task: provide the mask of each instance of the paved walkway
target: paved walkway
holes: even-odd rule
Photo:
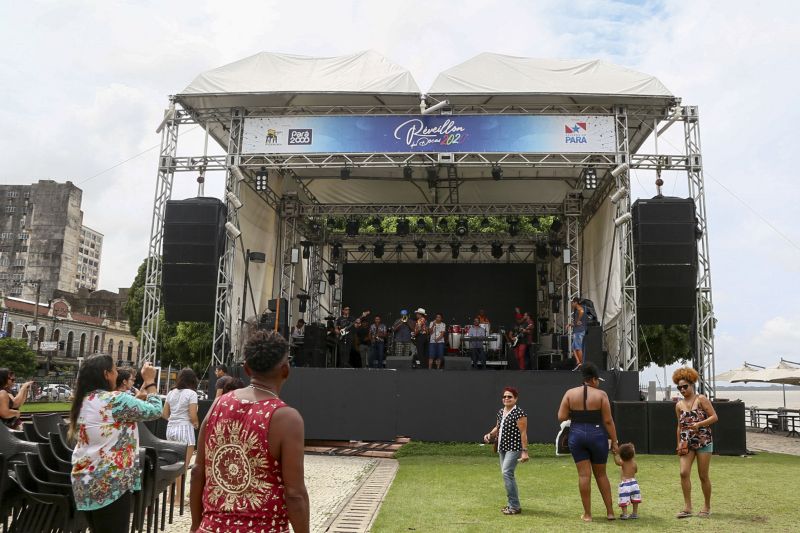
[[[761,433],[757,430],[748,430],[746,434],[747,447],[749,450],[767,452],[787,454],[800,456],[800,438],[796,437],[786,437],[784,432],[774,434],[766,433]]]
[[[365,480],[369,478],[379,461],[390,461],[358,457],[348,457],[305,455],[305,481],[309,495],[311,511],[311,531],[315,533],[324,533],[339,515]],[[185,533],[189,531],[191,520],[188,505],[184,516],[175,516],[173,524],[165,526],[165,533]],[[353,533],[360,531],[352,528]]]

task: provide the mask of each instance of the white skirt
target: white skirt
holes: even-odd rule
[[[191,424],[183,423],[176,423],[168,422],[166,433],[166,439],[172,441],[178,442],[193,446],[196,444],[195,437],[195,430]]]

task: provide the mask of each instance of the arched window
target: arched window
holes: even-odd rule
[[[132,362],[133,350],[133,342],[129,342],[127,352],[127,361]]]
[[[93,343],[92,353],[98,353],[99,347],[99,343],[100,339],[99,335],[95,335]]]
[[[124,346],[124,342],[121,340],[120,339],[118,346],[118,354],[117,354],[119,359],[122,359]]]
[[[87,338],[85,333],[81,334],[79,353],[79,356],[83,357],[85,353],[86,343],[86,338]]]
[[[9,321],[7,325],[6,336],[10,338],[11,337],[13,337],[14,328],[14,324],[13,323]]]
[[[52,339],[54,342],[58,342],[60,339],[60,331],[59,329],[55,329],[53,335],[53,339]]]
[[[46,333],[45,327],[40,327],[38,336],[38,340],[40,343],[45,341],[45,337]]]
[[[74,334],[71,330],[68,334],[67,338],[66,347],[66,354],[67,358],[72,356],[73,348]]]
[[[22,330],[22,339],[26,339],[28,338],[27,327],[23,325]]]
[[[113,355],[114,346],[114,342],[113,339],[110,339],[108,343],[108,347],[107,352],[109,355]]]

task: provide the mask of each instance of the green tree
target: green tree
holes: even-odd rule
[[[128,320],[130,332],[134,337],[138,337],[141,329],[141,325],[144,300],[144,289],[147,265],[147,260],[145,259],[140,266],[136,276],[130,288],[127,300],[124,307]]]
[[[665,366],[679,362],[684,362],[691,358],[692,349],[690,343],[689,327],[685,325],[673,325],[669,326],[657,325],[640,326],[638,339],[639,353],[639,366],[640,370],[652,363],[658,366]]]
[[[21,339],[7,338],[2,338],[0,341],[0,366],[6,367],[14,371],[17,375],[26,377],[33,375],[36,368],[36,353],[30,349],[26,341]]]

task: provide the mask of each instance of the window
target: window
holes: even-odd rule
[[[29,239],[29,235],[27,232],[23,232],[23,233],[18,234],[18,239],[21,240],[26,241]]]
[[[18,191],[8,191],[6,195],[9,198],[17,198],[18,196]]]
[[[31,191],[25,191],[24,196],[24,198],[30,198],[31,193],[29,192]]]
[[[14,265],[16,267],[24,267],[26,263],[25,259],[24,259],[19,258],[15,260]]]
[[[14,235],[13,233],[7,232],[2,232],[4,233],[0,233],[0,239],[4,240],[13,239]]]
[[[14,213],[16,210],[15,206],[6,206],[6,210],[5,208],[6,213]]]
[[[118,358],[121,359],[123,355],[124,344],[123,341],[119,341],[118,348]]]
[[[11,279],[14,281],[21,281],[23,278],[23,274],[21,273],[11,274]],[[21,287],[20,289],[19,288],[21,294]]]

